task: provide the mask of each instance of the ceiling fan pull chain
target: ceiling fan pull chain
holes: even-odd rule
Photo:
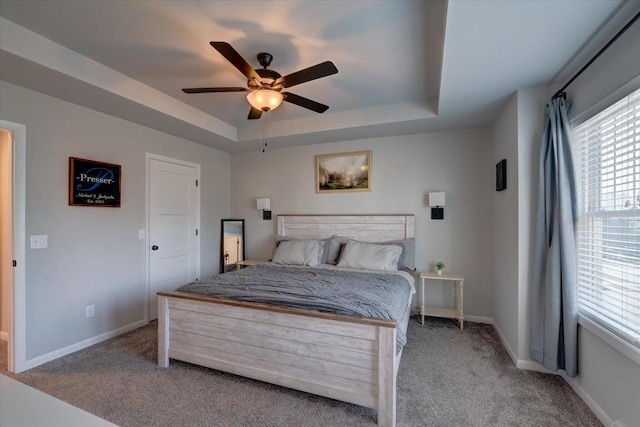
[[[264,154],[267,147],[267,130],[268,112],[265,112],[264,114],[263,127],[263,147],[262,151]]]

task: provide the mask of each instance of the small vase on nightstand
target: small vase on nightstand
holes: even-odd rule
[[[442,275],[442,270],[440,269],[438,269],[437,272],[438,275]]]
[[[442,261],[437,261],[435,265],[437,270],[437,274],[440,275],[442,275],[443,270],[445,267],[445,263]]]

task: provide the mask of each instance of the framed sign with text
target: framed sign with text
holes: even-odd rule
[[[121,195],[121,166],[112,164],[77,158],[69,157],[69,205],[74,206],[115,207],[120,207]]]

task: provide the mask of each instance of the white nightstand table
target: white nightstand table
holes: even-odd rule
[[[458,319],[460,328],[463,331],[463,288],[464,276],[456,273],[443,273],[442,275],[432,272],[420,272],[421,284],[421,299],[420,314],[422,318],[422,325],[424,325],[424,317],[427,316],[442,317]],[[456,308],[443,308],[425,307],[425,287],[427,280],[440,280],[452,284],[457,285],[456,290]]]
[[[236,264],[237,271],[238,270],[245,267],[262,264],[267,262],[268,261],[256,260],[246,260],[242,261],[238,261]]]

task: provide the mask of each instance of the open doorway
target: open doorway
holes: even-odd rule
[[[9,366],[9,340],[11,336],[11,307],[10,302],[11,294],[10,290],[13,282],[11,269],[12,251],[12,237],[13,233],[12,218],[13,193],[12,188],[12,156],[13,145],[11,132],[0,128],[0,370],[8,372]]]
[[[27,370],[26,351],[25,284],[26,222],[25,206],[26,202],[25,182],[26,168],[26,129],[24,125],[0,119],[0,353],[0,368],[17,373]]]

